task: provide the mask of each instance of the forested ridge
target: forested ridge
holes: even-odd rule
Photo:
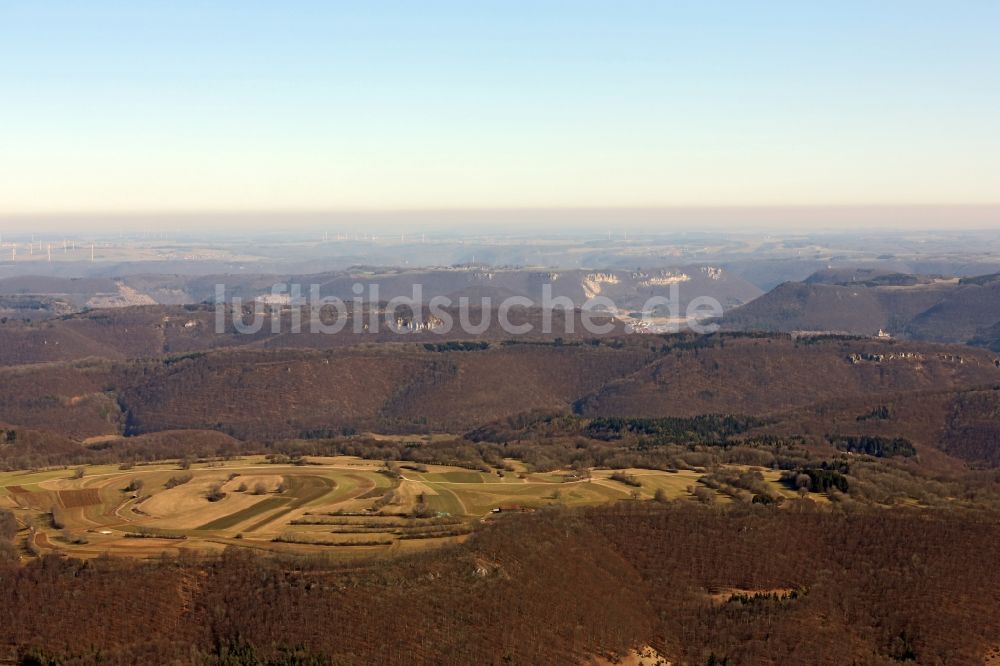
[[[857,420],[858,412],[851,415],[850,429],[826,433],[849,436],[887,424],[904,425],[912,420],[904,408],[934,391],[951,399],[960,392],[1000,385],[1000,358],[991,352],[968,348],[849,339],[801,342],[782,335],[721,334],[702,336],[677,335],[547,341],[455,342],[359,346],[334,350],[296,349],[230,349],[137,360],[90,360],[0,368],[0,423],[50,431],[75,439],[119,434],[134,435],[181,429],[217,430],[241,439],[269,440],[323,436],[349,429],[388,432],[462,432],[536,409],[571,411],[583,417],[630,418],[629,430],[645,430],[650,440],[688,436],[695,442],[729,439],[759,422],[704,422],[682,432],[662,419],[726,415],[757,419],[806,408],[821,416],[821,407],[834,401],[861,401],[865,410],[892,402],[899,418]],[[940,413],[936,427],[947,427],[947,414]]]
[[[806,500],[780,509],[753,505],[722,509],[680,501],[665,505],[632,502],[582,511],[555,510],[516,516],[482,528],[464,545],[403,558],[338,563],[323,559],[265,557],[234,549],[210,559],[181,558],[141,563],[108,559],[78,561],[47,557],[24,566],[0,565],[0,641],[19,654],[56,658],[61,663],[211,663],[446,664],[579,664],[592,654],[617,655],[647,643],[676,664],[968,664],[981,663],[1000,632],[1000,529],[995,519],[970,513],[923,510],[823,510]]]

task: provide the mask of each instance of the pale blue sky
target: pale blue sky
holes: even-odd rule
[[[959,0],[598,2],[581,1],[341,2],[189,2],[0,0],[0,212],[358,209],[978,203],[1000,203],[1000,2]]]

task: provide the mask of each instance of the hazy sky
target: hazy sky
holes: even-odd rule
[[[865,204],[1000,203],[1000,2],[948,0],[786,1],[459,1],[189,2],[0,0],[0,213],[93,211],[268,210]]]

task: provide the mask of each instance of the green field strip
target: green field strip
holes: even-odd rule
[[[59,478],[70,478],[73,474],[72,470],[63,469],[38,472],[22,471],[0,473],[0,485],[5,486],[25,486]]]
[[[425,495],[425,502],[431,508],[437,511],[459,516],[467,515],[464,506],[455,493],[447,489],[439,487],[433,487],[440,494],[436,495]]]
[[[337,483],[333,479],[317,476],[293,476],[287,480],[288,486],[287,493],[293,497],[290,508],[299,508],[323,498],[337,487]]]
[[[255,517],[263,513],[285,505],[290,501],[286,498],[278,497],[271,497],[262,500],[254,505],[215,520],[196,528],[198,530],[219,530],[231,528],[245,521]]]
[[[612,488],[601,483],[593,483],[581,484],[585,491],[605,501],[616,501],[628,497],[629,493],[623,488],[622,489]],[[583,493],[583,490],[571,489],[569,493],[571,497],[576,493]]]
[[[331,499],[326,497],[332,493],[336,496],[341,495],[340,491],[345,491],[343,495],[357,487],[357,485],[345,489],[346,483],[338,483],[331,478],[311,476],[289,480],[290,488],[288,492],[295,498],[284,508],[270,516],[268,516],[248,527],[245,531],[252,532],[280,519],[289,514],[293,511],[323,499]],[[356,479],[363,478],[352,475],[345,475],[346,478]]]
[[[527,475],[527,481],[530,483],[540,483],[561,484],[566,482],[566,479],[563,475],[551,473],[535,473]]]
[[[197,536],[193,530],[187,530],[163,528],[141,525],[130,525],[116,528],[124,534],[132,534],[143,535],[143,538],[156,538],[175,539],[179,537],[184,537]]]
[[[324,497],[325,503],[338,502],[348,497],[355,495],[355,491],[359,490],[363,477],[358,477],[354,475],[345,475],[340,480],[339,478],[337,487],[328,497]]]
[[[477,484],[484,483],[482,474],[478,472],[468,471],[450,471],[448,472],[430,472],[422,474],[422,480],[430,483],[439,482]]]
[[[376,489],[381,489],[386,490],[398,486],[398,480],[389,478],[387,475],[380,473],[374,473],[369,478],[374,481]]]

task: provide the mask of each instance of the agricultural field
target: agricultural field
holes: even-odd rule
[[[480,522],[554,505],[592,505],[628,500],[674,499],[692,496],[702,475],[696,471],[619,470],[617,479],[610,470],[531,472],[513,460],[506,471],[483,472],[455,467],[369,461],[351,457],[310,458],[307,464],[274,464],[262,456],[184,466],[172,461],[125,468],[113,465],[78,468],[0,473],[0,507],[14,510],[20,525],[26,553],[62,552],[83,558],[107,554],[148,557],[167,552],[208,553],[232,546],[278,552],[324,553],[343,556],[406,551],[461,540]],[[730,501],[724,493],[712,491],[719,502]]]

